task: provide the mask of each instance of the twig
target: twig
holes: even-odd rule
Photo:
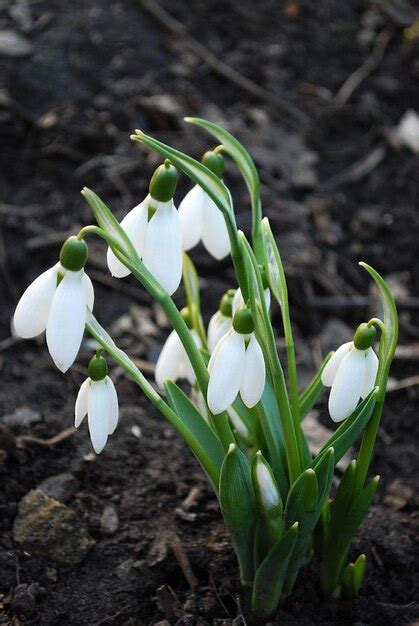
[[[332,100],[332,104],[338,107],[342,107],[349,99],[353,93],[360,85],[377,67],[383,58],[387,46],[391,39],[392,33],[388,28],[384,28],[377,36],[374,47],[370,55],[362,65],[349,76],[340,88]]]
[[[185,552],[178,536],[176,535],[170,540],[170,546],[187,581],[192,591],[196,589],[198,585],[198,581],[195,576],[193,572],[188,558]]]
[[[393,382],[389,381],[388,386],[388,392],[391,392],[407,388],[414,386],[419,385],[419,374],[414,376],[409,377],[399,380]]]
[[[66,429],[54,436],[48,439],[44,439],[29,435],[21,435],[16,438],[18,444],[22,442],[27,443],[35,443],[44,446],[50,446],[59,443],[73,435],[77,431],[73,426]]]
[[[320,184],[320,191],[329,191],[335,188],[342,183],[353,182],[359,181],[373,171],[384,158],[387,151],[387,147],[383,145],[378,145],[365,157],[356,162],[335,176]]]
[[[183,43],[187,46],[211,68],[216,73],[225,78],[243,90],[255,97],[268,102],[289,115],[293,116],[300,123],[308,124],[310,120],[308,116],[285,98],[269,91],[261,87],[252,80],[242,75],[235,69],[220,59],[203,45],[188,33],[186,27],[179,21],[168,13],[164,8],[160,6],[156,0],[139,0],[141,6],[170,31],[175,35],[181,37]]]

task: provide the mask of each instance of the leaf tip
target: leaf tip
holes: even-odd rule
[[[227,455],[230,455],[234,453],[237,447],[235,443],[230,443],[227,453]]]

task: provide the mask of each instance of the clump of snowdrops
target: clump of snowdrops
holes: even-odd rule
[[[383,278],[367,263],[359,263],[376,283],[382,299],[383,319],[363,320],[354,331],[353,340],[327,356],[307,388],[300,392],[284,267],[268,219],[262,217],[259,177],[250,155],[233,136],[220,127],[203,119],[187,118],[188,122],[205,128],[221,144],[204,154],[201,162],[137,130],[132,138],[161,154],[165,159],[152,176],[147,197],[120,222],[94,192],[86,188],[82,191],[98,224],[87,226],[64,243],[57,263],[34,281],[20,299],[14,317],[15,331],[27,339],[45,331],[48,350],[58,368],[65,373],[76,360],[85,329],[99,345],[88,366],[88,377],[81,387],[75,405],[75,424],[78,428],[86,415],[93,447],[99,454],[118,424],[118,402],[116,390],[108,374],[106,355],[118,363],[185,440],[202,467],[216,495],[238,559],[242,584],[250,592],[252,609],[261,619],[269,616],[292,591],[302,567],[315,552],[320,560],[320,585],[325,595],[356,597],[365,576],[366,561],[363,553],[348,563],[351,541],[367,512],[378,485],[378,477],[368,479],[368,472],[383,406],[389,370],[397,342],[398,324],[394,300]],[[93,315],[94,289],[85,269],[88,256],[87,238],[90,234],[103,238],[109,246],[107,260],[111,274],[119,280],[132,273],[162,307],[173,327],[156,364],[156,386],[146,379],[130,358],[118,347]],[[205,330],[202,318],[198,274],[187,252],[200,241],[217,261],[230,254],[237,282],[224,294],[220,294],[220,304]],[[225,155],[231,158],[240,170],[249,191],[252,214],[251,238],[237,229],[232,197],[222,178]],[[340,424],[316,456],[310,451],[302,426],[304,418],[327,388],[331,387],[328,408],[331,419]],[[334,492],[332,486],[336,465],[357,440],[362,439],[356,459],[351,461]],[[174,201],[179,169],[194,183],[177,210]],[[186,297],[185,307],[180,312],[171,297],[183,280]],[[273,329],[269,311],[275,300],[282,314],[282,329]],[[278,356],[275,331],[285,337],[286,369]],[[190,383],[189,396],[176,384],[181,378]]]

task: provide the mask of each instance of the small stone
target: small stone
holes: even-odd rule
[[[10,426],[19,426],[28,427],[36,423],[40,422],[42,418],[40,412],[33,409],[27,406],[23,406],[16,409],[13,413],[3,416],[3,422]]]
[[[19,511],[14,523],[13,532],[13,539],[27,552],[48,557],[59,563],[66,563],[73,564],[81,562],[94,543],[89,537],[85,525],[74,512],[65,505],[46,495],[40,489],[30,490],[19,503]]]
[[[142,437],[142,432],[141,428],[137,425],[133,425],[131,429],[131,431],[132,435],[138,439]]]
[[[117,530],[119,526],[119,519],[117,511],[113,505],[109,504],[110,505],[106,505],[103,511],[100,522],[100,527],[102,534],[107,535],[113,535]]]
[[[38,487],[38,489],[48,496],[63,503],[65,503],[72,497],[79,485],[79,482],[74,475],[68,472],[63,473],[47,477]]]
[[[0,55],[16,58],[23,58],[29,56],[33,53],[33,46],[29,41],[17,32],[10,30],[2,30],[0,33]]]

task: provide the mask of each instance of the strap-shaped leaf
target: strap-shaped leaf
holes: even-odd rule
[[[385,330],[380,343],[380,353],[379,366],[377,376],[377,384],[380,388],[380,400],[384,399],[389,371],[396,349],[398,337],[398,317],[397,310],[394,299],[390,290],[386,283],[379,273],[368,264],[361,262],[360,265],[372,276],[378,287],[382,301]]]
[[[318,462],[332,445],[335,452],[335,462],[337,463],[344,455],[363,432],[369,421],[373,412],[379,388],[375,388],[360,404],[355,410],[341,425],[333,434],[309,465],[309,467],[315,467]]]
[[[322,362],[318,370],[304,391],[299,395],[299,407],[301,420],[303,420],[315,404],[320,397],[324,389],[321,379],[322,372],[325,366],[332,356],[333,352],[330,352]]]
[[[193,452],[195,454],[216,488],[218,490],[220,472],[224,457],[224,450],[218,438],[208,425],[197,409],[183,391],[173,381],[166,381],[165,388],[169,402],[172,407],[196,441]]]
[[[252,598],[252,608],[254,612],[262,618],[267,618],[278,606],[281,596],[285,577],[298,535],[298,523],[296,523],[288,529],[262,562],[257,570],[254,582]]]
[[[297,521],[300,521],[305,514],[312,513],[316,508],[318,500],[318,483],[316,474],[313,469],[306,469],[299,477],[292,486],[288,495],[285,510],[285,526],[288,527]]]
[[[252,582],[254,573],[253,554],[253,542],[255,522],[255,496],[251,479],[250,465],[246,457],[235,444],[231,444],[223,462],[221,470],[219,495],[221,511],[232,541],[239,563],[241,580],[245,585]]]
[[[366,567],[366,558],[365,554],[361,554],[355,562],[356,563],[349,563],[343,571],[340,582],[341,584],[342,594],[343,598],[349,600],[354,599],[357,595],[365,577]]]

